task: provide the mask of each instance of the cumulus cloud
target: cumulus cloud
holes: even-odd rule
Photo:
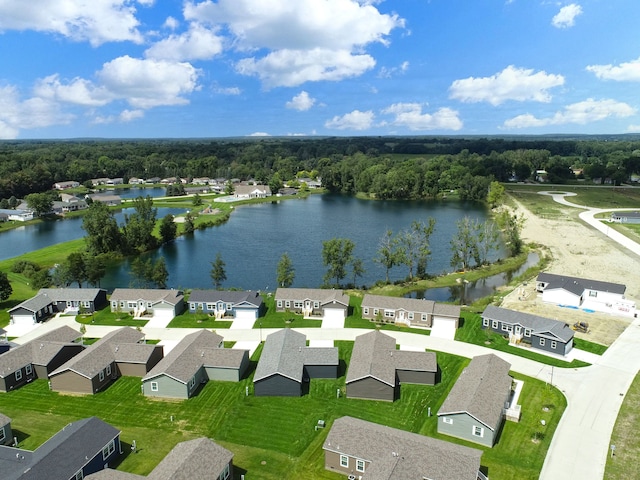
[[[404,61],[400,66],[392,67],[388,68],[383,66],[378,73],[378,78],[390,78],[396,75],[405,73],[408,69],[410,65],[408,61]]]
[[[635,125],[631,124],[633,125],[629,125],[626,130],[629,133],[640,133],[640,125]]]
[[[254,137],[267,137],[272,136],[268,133],[264,132],[255,132],[250,134],[247,136]]]
[[[489,77],[470,77],[465,79],[455,80],[449,88],[450,98],[469,103],[481,102],[485,101],[495,106],[510,100],[519,101],[529,101],[548,102],[552,99],[548,89],[563,85],[565,80],[562,75],[547,74],[544,70],[536,72],[532,69],[518,68],[511,65],[500,72]]]
[[[561,8],[559,12],[552,18],[552,25],[557,28],[567,28],[575,26],[575,18],[583,13],[582,7],[579,5],[574,3],[565,6]]]
[[[188,31],[179,35],[171,35],[167,38],[159,41],[145,51],[145,56],[148,58],[179,61],[196,60],[208,60],[221,53],[223,49],[223,39],[210,30],[199,24],[192,23]]]
[[[241,59],[235,67],[239,73],[260,78],[267,87],[284,86],[296,86],[309,81],[334,81],[361,74],[375,65],[375,60],[363,51],[366,46],[375,43],[388,44],[391,30],[404,26],[404,20],[397,16],[379,13],[373,2],[350,0],[299,0],[293,1],[279,0],[268,2],[261,0],[207,0],[199,2],[187,2],[184,9],[185,19],[217,26],[225,24],[225,29],[231,34],[234,47],[241,51],[266,53]]]
[[[375,115],[371,110],[363,112],[358,110],[356,110],[341,116],[334,116],[332,119],[325,122],[325,126],[326,128],[342,130],[357,130],[359,131],[371,128]]]
[[[163,25],[164,28],[169,28],[167,29],[173,30],[177,29],[179,25],[179,21],[170,15],[169,17],[167,17]]]
[[[611,99],[597,100],[590,98],[589,99],[566,106],[564,110],[556,112],[553,116],[544,118],[538,118],[531,114],[525,114],[517,116],[504,122],[503,127],[508,129],[538,127],[554,125],[575,124],[586,124],[602,120],[611,117],[616,117],[621,118],[628,117],[636,113],[636,109],[625,103],[616,101]]]
[[[134,120],[139,119],[144,117],[144,111],[139,109],[135,110],[131,110],[125,109],[120,113],[119,118],[121,122],[126,122],[124,123],[130,122]]]
[[[615,66],[610,64],[606,65],[591,65],[586,67],[586,70],[595,74],[600,79],[620,81],[640,81],[640,58],[637,59],[619,64],[621,65]]]
[[[458,112],[449,108],[440,108],[434,114],[423,113],[422,109],[423,105],[419,103],[397,103],[386,108],[381,112],[384,114],[394,115],[395,118],[389,123],[395,126],[400,126],[408,128],[413,131],[437,130],[459,130],[463,127],[463,123],[458,116]]]
[[[105,105],[111,101],[114,97],[104,88],[99,86],[95,86],[91,81],[80,78],[75,78],[68,83],[61,82],[58,74],[54,74],[41,79],[37,80],[34,87],[34,94],[38,97],[44,98],[53,101],[69,103],[86,106],[92,106],[96,107]]]
[[[94,46],[113,41],[132,41],[140,44],[144,39],[138,29],[140,23],[135,15],[136,11],[131,0],[93,0],[89,1],[67,0],[30,0],[26,2],[11,0],[0,0],[0,31],[9,30],[33,30],[58,34],[76,41],[88,41]],[[147,0],[137,2],[143,5],[148,5],[153,3]]]
[[[317,100],[309,96],[308,92],[302,90],[298,95],[294,96],[291,101],[285,103],[286,108],[301,111],[306,111],[312,108],[316,101]]]

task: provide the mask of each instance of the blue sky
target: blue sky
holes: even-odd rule
[[[463,135],[640,132],[640,0],[582,0],[563,2],[544,0],[135,0],[0,0],[0,138],[157,137],[193,137],[319,135]]]

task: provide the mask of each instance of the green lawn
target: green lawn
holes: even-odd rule
[[[640,203],[640,188],[624,188],[608,186],[578,185],[529,185],[505,184],[505,188],[508,193],[524,203],[534,213],[550,214],[554,208],[550,206],[555,203],[550,196],[538,195],[537,192],[542,191],[572,192],[577,194],[567,199],[572,203],[591,207],[604,208],[634,208]]]
[[[233,321],[227,320],[216,320],[212,317],[210,317],[206,314],[202,313],[189,313],[188,310],[177,316],[168,324],[167,328],[198,328],[221,329],[229,329]]]
[[[438,362],[442,371],[442,382],[434,386],[402,385],[399,399],[393,403],[348,399],[344,395],[344,366],[349,364],[353,342],[337,341],[341,363],[341,377],[336,380],[311,380],[309,394],[299,398],[245,396],[246,385],[252,391],[252,375],[240,382],[208,382],[196,397],[183,401],[162,401],[147,399],[140,393],[140,378],[123,377],[104,391],[92,396],[68,396],[49,391],[46,380],[38,380],[22,388],[0,396],[0,410],[11,418],[22,448],[34,449],[69,422],[95,414],[122,430],[122,439],[128,454],[119,467],[123,470],[145,475],[160,461],[177,442],[205,435],[214,439],[235,453],[236,479],[246,472],[251,478],[269,480],[299,478],[337,480],[345,477],[324,470],[324,460],[321,448],[329,429],[316,430],[315,426],[321,418],[329,426],[334,419],[347,415],[476,447],[472,444],[436,434],[435,414],[459,374],[468,363],[468,359],[437,352]],[[526,379],[523,394],[523,418],[520,424],[507,423],[499,443],[492,449],[483,449],[482,465],[487,468],[492,479],[537,479],[553,430],[564,408],[562,393],[533,379]],[[546,428],[541,442],[535,443],[530,440],[540,428]],[[135,439],[139,451],[133,455],[127,447]],[[542,405],[553,405],[549,412],[542,413]],[[546,427],[539,427],[540,418],[548,419]],[[260,348],[251,360],[256,361]],[[426,415],[430,406],[433,416]]]
[[[90,325],[90,324],[108,326],[121,326],[144,327],[148,322],[148,320],[144,320],[134,319],[129,313],[119,312],[111,312],[110,307],[108,306],[92,314],[81,314],[76,316],[76,321],[81,324]]]

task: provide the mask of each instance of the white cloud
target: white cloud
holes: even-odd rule
[[[250,134],[247,136],[254,137],[267,137],[272,136],[268,133],[264,132],[255,132]]]
[[[325,122],[325,126],[326,128],[342,130],[365,130],[371,128],[375,116],[371,110],[363,112],[358,110],[356,110],[341,116],[334,116],[332,119]]]
[[[565,6],[561,8],[559,12],[552,18],[552,25],[557,28],[566,28],[573,27],[575,23],[575,18],[583,13],[582,7],[579,5],[574,3]]]
[[[517,116],[504,122],[503,128],[520,128],[539,127],[553,125],[576,124],[586,124],[602,120],[611,117],[616,117],[621,118],[628,117],[636,113],[636,109],[625,103],[616,101],[611,99],[597,100],[590,98],[589,99],[566,106],[564,110],[556,112],[553,116],[544,118],[538,118],[531,114],[525,114]]]
[[[162,105],[178,105],[187,104],[188,100],[184,96],[191,93],[198,88],[197,83],[200,71],[188,63],[148,59],[136,59],[124,55],[104,64],[102,69],[96,75],[103,87],[109,91],[113,97],[126,100],[131,106],[144,109]]]
[[[253,57],[240,60],[235,67],[240,74],[258,76],[267,87],[285,86],[294,87],[309,81],[337,81],[350,77],[358,76],[375,66],[375,60],[368,54],[354,55],[346,50],[335,51],[322,49],[307,50],[281,50],[271,53],[260,59]]]
[[[640,125],[635,125],[631,124],[633,125],[629,125],[626,130],[629,133],[640,133]]]
[[[621,65],[615,66],[610,64],[606,65],[591,65],[586,67],[586,70],[595,74],[600,79],[620,81],[640,81],[640,58],[637,59],[619,64]]]
[[[291,101],[285,103],[286,108],[301,111],[306,111],[313,107],[316,101],[317,100],[309,96],[308,92],[302,90],[298,95],[294,96]]]
[[[129,0],[93,0],[89,1],[67,0],[28,0],[27,2],[11,0],[0,0],[0,31],[11,30],[32,30],[57,34],[67,37],[76,41],[88,41],[94,46],[113,41],[132,41],[140,44],[144,39],[138,29],[140,23],[135,15],[136,9]],[[147,5],[153,2],[141,1],[140,4]]]
[[[486,101],[495,106],[509,100],[520,101],[529,101],[548,102],[552,99],[548,90],[564,84],[564,77],[560,75],[548,74],[544,71],[534,73],[533,69],[518,68],[511,65],[500,72],[489,77],[471,77],[454,81],[449,89],[451,98],[470,103]]]
[[[214,87],[214,92],[219,94],[226,95],[239,95],[243,92],[242,91],[239,87]]]
[[[171,35],[167,38],[159,41],[145,51],[145,56],[148,58],[179,61],[194,60],[208,60],[221,53],[223,49],[223,39],[210,30],[199,24],[192,23],[188,31],[180,35]]]
[[[233,37],[233,46],[240,51],[262,51],[266,53],[240,60],[235,67],[240,74],[258,76],[268,87],[281,86],[296,86],[308,81],[333,81],[361,74],[375,65],[375,59],[363,52],[365,47],[373,43],[387,44],[389,35],[393,29],[404,27],[404,20],[397,16],[380,13],[372,2],[352,0],[273,0],[269,2],[262,0],[205,0],[198,3],[187,2],[183,11],[186,19],[218,26],[224,25]]]
[[[179,25],[179,21],[170,15],[165,21],[163,25],[163,27],[173,30],[177,29]]]
[[[394,120],[389,123],[395,126],[399,126],[406,127],[413,131],[436,130],[459,130],[463,127],[463,123],[458,116],[458,112],[449,108],[440,108],[434,114],[423,113],[422,110],[423,105],[419,103],[398,103],[390,106],[383,110],[382,113],[396,116]]]
[[[404,74],[408,69],[410,65],[408,61],[404,61],[400,66],[388,68],[384,66],[380,68],[378,75],[379,78],[389,78],[395,75]]]
[[[97,87],[87,79],[77,78],[66,84],[62,84],[57,73],[36,81],[34,88],[34,94],[39,97],[48,99],[52,101],[69,103],[86,106],[103,106],[110,102],[113,98],[111,94],[105,89],[101,87]]]
[[[125,109],[120,113],[119,118],[121,122],[126,122],[124,123],[130,122],[134,120],[139,119],[144,117],[144,111],[139,109],[135,110],[129,110]]]

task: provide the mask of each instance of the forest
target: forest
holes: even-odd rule
[[[82,183],[94,178],[125,178],[179,177],[188,179],[202,177],[248,180],[269,184],[273,190],[301,175],[322,177],[323,186],[330,191],[346,193],[369,193],[372,197],[394,199],[433,198],[455,189],[463,200],[484,200],[491,180],[502,182],[535,180],[537,171],[545,171],[545,182],[562,184],[577,181],[618,184],[635,180],[640,171],[640,138],[636,134],[604,137],[519,137],[515,138],[435,137],[363,137],[291,138],[287,137],[223,139],[146,140],[0,141],[0,198],[7,199],[50,190],[54,182],[72,180]]]

